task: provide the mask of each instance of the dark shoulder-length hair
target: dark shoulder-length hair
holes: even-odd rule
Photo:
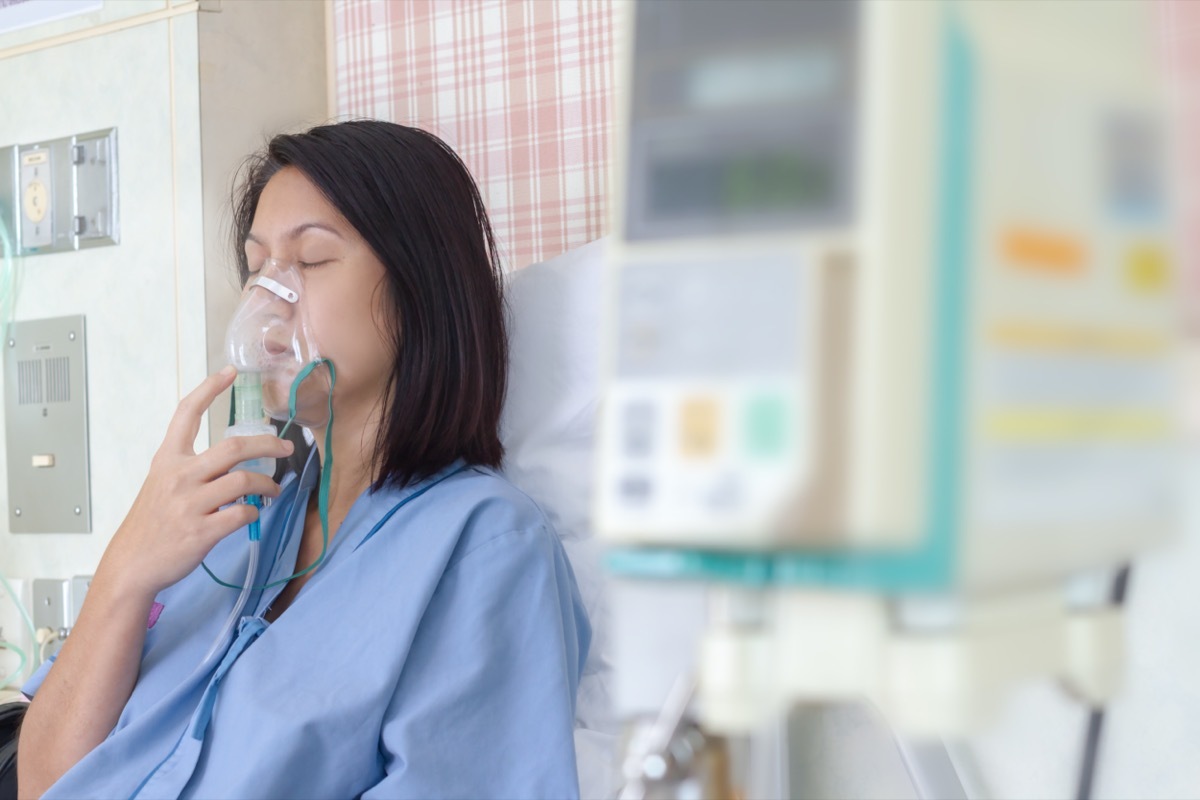
[[[506,388],[508,360],[503,291],[503,270],[486,212],[476,184],[462,161],[444,141],[427,131],[383,121],[359,120],[319,126],[299,134],[274,136],[264,150],[248,159],[235,180],[233,242],[241,284],[249,278],[244,246],[262,192],[270,178],[285,166],[295,167],[311,181],[366,241],[385,268],[389,330],[384,331],[394,354],[390,383],[382,401],[384,410],[375,449],[373,490],[388,485],[401,486],[430,475],[461,457],[470,463],[499,468],[503,455],[498,428]],[[295,469],[308,452],[301,438],[289,466]]]

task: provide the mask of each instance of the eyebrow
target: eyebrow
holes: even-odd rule
[[[318,229],[326,231],[344,240],[345,238],[342,234],[332,227],[322,223],[314,222],[307,222],[299,225],[286,232],[285,238],[293,240],[309,229]],[[265,246],[264,242],[252,233],[248,233],[246,237],[246,241],[255,243],[261,246]]]

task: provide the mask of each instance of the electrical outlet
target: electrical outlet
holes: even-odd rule
[[[0,641],[13,644],[27,655],[25,663],[18,674],[14,674],[21,662],[20,656],[9,648],[0,648],[0,683],[11,686],[19,686],[32,671],[37,661],[37,646],[21,611],[14,603],[7,591],[0,587]],[[27,611],[32,606],[32,587],[30,581],[19,579],[8,579],[9,585]]]
[[[92,575],[79,575],[71,577],[70,594],[71,602],[67,628],[74,628],[79,615],[87,592],[93,577]]]
[[[34,578],[34,627],[47,627],[54,632],[67,626],[67,614],[71,612],[71,582],[63,578]]]
[[[33,584],[33,621],[36,628],[49,628],[55,632],[68,627],[68,617],[71,608],[70,595],[70,582],[65,579],[34,579]]]
[[[39,653],[40,657],[49,658],[55,655],[62,646],[63,639],[57,634],[66,632],[69,627],[72,608],[71,601],[71,581],[64,579],[34,579],[33,584],[33,621],[41,636],[50,633],[49,638],[42,638]]]

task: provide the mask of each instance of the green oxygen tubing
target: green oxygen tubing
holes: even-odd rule
[[[315,570],[323,563],[329,547],[328,508],[330,480],[333,467],[332,436],[334,422],[333,391],[336,384],[336,368],[328,358],[320,358],[309,363],[298,373],[289,390],[289,417],[278,436],[285,436],[297,416],[297,393],[301,384],[318,367],[324,365],[329,371],[328,419],[324,441],[324,455],[318,492],[318,509],[322,532],[322,551],[312,563],[287,577],[259,586],[252,585],[257,572],[261,545],[261,527],[258,518],[247,527],[250,549],[246,575],[241,585],[222,580],[202,561],[205,572],[219,585],[241,591],[220,632],[202,661],[206,664],[222,651],[242,614],[252,592],[276,587]],[[235,382],[231,413],[234,426],[244,425],[243,435],[275,430],[264,421],[261,397],[261,384],[257,375],[251,374],[239,375]],[[274,460],[261,459],[269,464],[247,462],[236,467],[274,474]],[[261,509],[264,503],[259,495],[250,495],[244,501]],[[287,518],[293,518],[297,501],[300,496],[298,491]],[[263,430],[254,429],[260,425]]]

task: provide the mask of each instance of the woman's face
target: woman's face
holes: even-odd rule
[[[321,356],[331,359],[336,369],[335,414],[349,413],[363,423],[380,399],[389,379],[393,358],[390,345],[383,333],[386,328],[384,267],[356,231],[299,170],[286,166],[272,177],[262,191],[244,248],[252,278],[268,258],[295,267],[303,278],[301,305]],[[264,386],[264,401],[270,403],[272,387]]]

